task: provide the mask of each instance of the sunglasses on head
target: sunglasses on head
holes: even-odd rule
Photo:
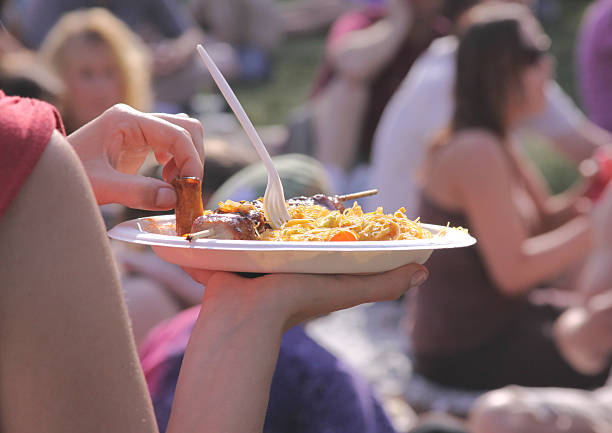
[[[549,48],[527,47],[524,51],[525,62],[529,65],[532,65],[537,63],[550,54]]]

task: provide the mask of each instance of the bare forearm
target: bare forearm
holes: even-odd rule
[[[561,274],[567,268],[579,262],[581,258],[585,257],[592,245],[592,235],[590,219],[584,215],[574,219],[556,229],[531,238],[524,242],[523,249],[523,255],[520,265],[515,268],[522,287],[528,287]]]
[[[542,234],[528,238],[521,242],[515,253],[508,250],[504,253],[500,252],[503,257],[498,265],[491,265],[492,274],[500,290],[508,296],[519,296],[529,291],[538,284],[552,279],[560,275],[586,257],[593,244],[592,224],[590,218],[586,216],[580,216],[555,229]]]
[[[282,327],[273,314],[251,315],[237,310],[217,309],[213,303],[205,301],[186,352],[178,383],[168,432],[211,432],[242,433],[262,431],[268,400],[270,386],[278,354],[282,332]]]
[[[573,187],[562,193],[550,197],[546,202],[546,211],[545,220],[546,218],[545,230],[552,230],[561,226],[579,215],[583,215],[589,212],[591,208],[591,201],[587,198],[583,196],[586,188],[585,182],[579,182]]]
[[[314,317],[367,302],[396,299],[410,287],[422,284],[428,272],[420,265],[412,264],[385,273],[365,276],[329,275],[272,274],[252,279],[246,279],[233,274],[195,269],[185,269],[191,276],[207,286],[201,310],[187,347],[176,391],[168,432],[204,432],[245,433],[260,432],[263,427],[271,382],[279,350],[282,333],[291,326]]]
[[[569,158],[577,163],[591,157],[597,148],[603,146],[612,150],[612,135],[607,131],[601,128],[589,121],[584,121],[575,131],[556,138],[555,142],[558,148]]]
[[[380,70],[397,50],[407,31],[408,24],[395,24],[388,20],[383,20],[364,30],[356,31],[346,36],[335,45],[331,50],[332,61],[341,74],[359,81],[369,79]]]

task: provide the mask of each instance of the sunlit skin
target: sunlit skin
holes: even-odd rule
[[[64,67],[62,71],[62,76],[65,85],[64,108],[64,115],[69,128],[76,129],[98,116],[111,106],[122,101],[122,82],[118,66],[110,48],[101,41],[86,40],[80,36],[67,43]]]

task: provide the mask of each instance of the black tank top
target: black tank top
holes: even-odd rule
[[[426,264],[430,272],[428,280],[414,292],[412,302],[408,305],[411,310],[411,335],[415,353],[425,355],[442,355],[476,347],[503,330],[526,305],[525,298],[511,298],[502,293],[491,280],[476,243],[473,247],[435,251]],[[421,195],[418,214],[423,222],[440,225],[462,226],[469,229],[470,223],[464,214],[445,210],[430,199]]]

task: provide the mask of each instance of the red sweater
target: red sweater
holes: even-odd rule
[[[58,111],[52,106],[44,102],[25,98],[6,96],[0,89],[0,220],[33,170],[40,158],[51,136],[52,132],[56,129],[65,135],[65,130]]]

